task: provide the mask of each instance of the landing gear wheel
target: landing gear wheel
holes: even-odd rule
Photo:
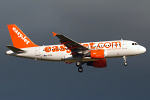
[[[124,64],[126,67],[128,65],[126,61]]]
[[[80,67],[81,66],[81,62],[77,61],[76,64],[77,67]]]
[[[83,72],[83,68],[81,67],[79,67],[78,70],[80,73]]]
[[[127,66],[127,62],[126,58],[128,57],[124,56],[123,55],[124,62],[124,66]]]

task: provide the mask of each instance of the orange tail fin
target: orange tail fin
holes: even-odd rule
[[[10,24],[12,25],[7,25],[9,31],[13,44],[14,47],[19,48],[20,48],[35,47],[39,45],[34,44],[22,31],[14,24]]]

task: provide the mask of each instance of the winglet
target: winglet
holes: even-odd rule
[[[57,33],[53,32],[52,32],[54,37],[55,35],[56,37]]]

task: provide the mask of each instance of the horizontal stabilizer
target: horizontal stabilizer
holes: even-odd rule
[[[12,46],[5,46],[14,52],[17,53],[24,53],[25,51]]]

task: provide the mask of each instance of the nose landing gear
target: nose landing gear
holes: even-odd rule
[[[81,62],[77,61],[76,64],[77,68],[78,67],[82,66]]]
[[[83,72],[83,68],[81,67],[82,65],[82,63],[78,61],[77,60],[76,65],[78,68],[79,66],[78,70],[80,73]]]
[[[83,72],[83,68],[81,67],[79,67],[78,70],[80,73]]]
[[[124,56],[123,55],[124,62],[124,66],[127,66],[128,65],[127,62],[126,58],[128,57]]]

